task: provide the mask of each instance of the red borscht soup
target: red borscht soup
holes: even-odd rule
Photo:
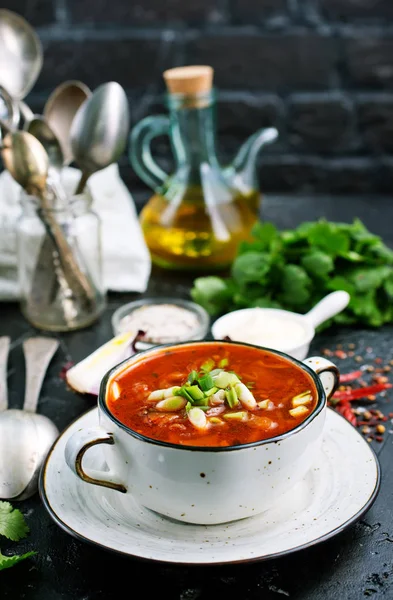
[[[109,410],[120,422],[136,432],[150,438],[178,445],[220,447],[246,444],[274,437],[293,429],[306,419],[316,407],[318,394],[312,376],[291,361],[274,353],[253,347],[223,342],[205,343],[201,342],[164,348],[149,355],[144,355],[115,374],[110,380],[107,390],[106,402]]]

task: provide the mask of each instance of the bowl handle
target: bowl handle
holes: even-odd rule
[[[310,367],[320,378],[326,394],[327,399],[329,400],[337,389],[339,385],[340,373],[336,365],[330,361],[322,357],[314,356],[316,357],[310,357],[304,360],[303,363]]]
[[[95,446],[101,444],[115,445],[115,442],[112,434],[106,432],[102,429],[97,427],[84,430],[78,430],[68,439],[65,448],[65,459],[68,466],[77,476],[85,482],[116,490],[126,494],[127,490],[124,484],[117,482],[114,474],[110,471],[102,471],[84,468],[82,464],[83,458],[86,451]]]

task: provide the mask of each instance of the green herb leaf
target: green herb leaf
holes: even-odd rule
[[[270,257],[268,253],[254,252],[251,251],[236,258],[232,267],[232,275],[236,283],[243,287],[249,283],[255,282],[261,285],[266,282],[270,269]]]
[[[21,555],[17,555],[7,556],[3,555],[0,550],[0,571],[12,567],[18,563],[32,556],[36,555],[36,551],[30,551]]]
[[[0,535],[4,536],[10,540],[14,541],[18,541],[23,538],[25,538],[29,532],[29,528],[22,513],[17,509],[13,508],[9,502],[0,501]]]
[[[296,306],[305,304],[309,299],[311,295],[311,281],[305,270],[300,266],[292,264],[289,264],[284,267],[282,278],[282,286],[283,294],[280,296],[282,301],[290,305]]]
[[[26,537],[29,532],[29,528],[22,513],[18,509],[14,509],[10,502],[0,501],[0,535],[1,535],[12,541],[18,541]],[[10,568],[19,562],[36,554],[36,552],[32,551],[19,555],[6,556],[0,552],[0,570]]]
[[[341,230],[336,224],[322,220],[314,224],[310,229],[307,236],[310,244],[324,250],[329,254],[333,256],[343,252],[347,252],[350,246],[350,242],[348,234]]]
[[[212,276],[205,277],[197,278],[194,282],[191,292],[192,299],[206,309],[209,314],[213,316],[221,313],[231,308],[233,289],[230,283],[218,277]]]
[[[334,263],[332,257],[326,253],[318,250],[313,250],[306,254],[301,260],[302,265],[309,275],[317,277],[327,277],[334,268]]]
[[[233,263],[230,277],[201,277],[196,279],[191,293],[192,298],[205,307],[211,316],[240,308],[255,307],[274,307],[305,313],[329,292],[336,290],[345,290],[351,295],[351,301],[345,310],[320,326],[319,330],[335,323],[378,327],[384,323],[393,322],[393,250],[387,247],[380,237],[370,232],[358,218],[351,223],[330,222],[324,219],[312,222],[304,222],[294,229],[279,232],[272,224],[258,223],[253,227],[253,238],[239,246],[238,254]]]

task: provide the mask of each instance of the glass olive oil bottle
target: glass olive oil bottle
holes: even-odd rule
[[[255,169],[256,156],[261,146],[277,137],[276,129],[264,129],[253,135],[242,147],[232,164],[225,168],[220,165],[216,153],[215,114],[215,93],[212,87],[213,69],[208,66],[191,66],[171,69],[163,73],[167,88],[167,102],[169,116],[153,116],[145,118],[132,130],[130,140],[130,159],[135,171],[155,192],[141,211],[140,222],[154,264],[167,268],[200,271],[220,270],[229,267],[236,255],[239,243],[250,238],[251,228],[259,216],[261,197],[256,180]],[[175,161],[175,172],[168,176],[151,157],[150,143],[153,138],[164,134],[169,135]]]

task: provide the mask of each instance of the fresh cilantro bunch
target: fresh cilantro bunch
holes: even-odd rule
[[[227,278],[212,276],[195,278],[191,294],[193,300],[203,306],[211,316],[216,317],[225,312],[245,307],[266,307],[286,309],[304,314],[329,292],[337,290],[346,290],[352,297],[347,308],[321,327],[327,327],[334,323],[378,327],[393,320],[393,251],[385,245],[380,237],[369,232],[358,218],[351,224],[332,222],[321,219],[314,222],[306,222],[292,230],[279,231],[270,223],[257,223],[252,230],[252,241],[241,244],[231,270],[231,276]]]
[[[7,502],[0,501],[0,539],[2,535],[12,541],[18,541],[28,535],[29,529],[22,514],[19,510],[13,508],[11,504]],[[22,555],[18,555],[6,556],[2,554],[0,549],[0,570],[12,567],[19,562],[37,553],[33,551],[28,552]]]

